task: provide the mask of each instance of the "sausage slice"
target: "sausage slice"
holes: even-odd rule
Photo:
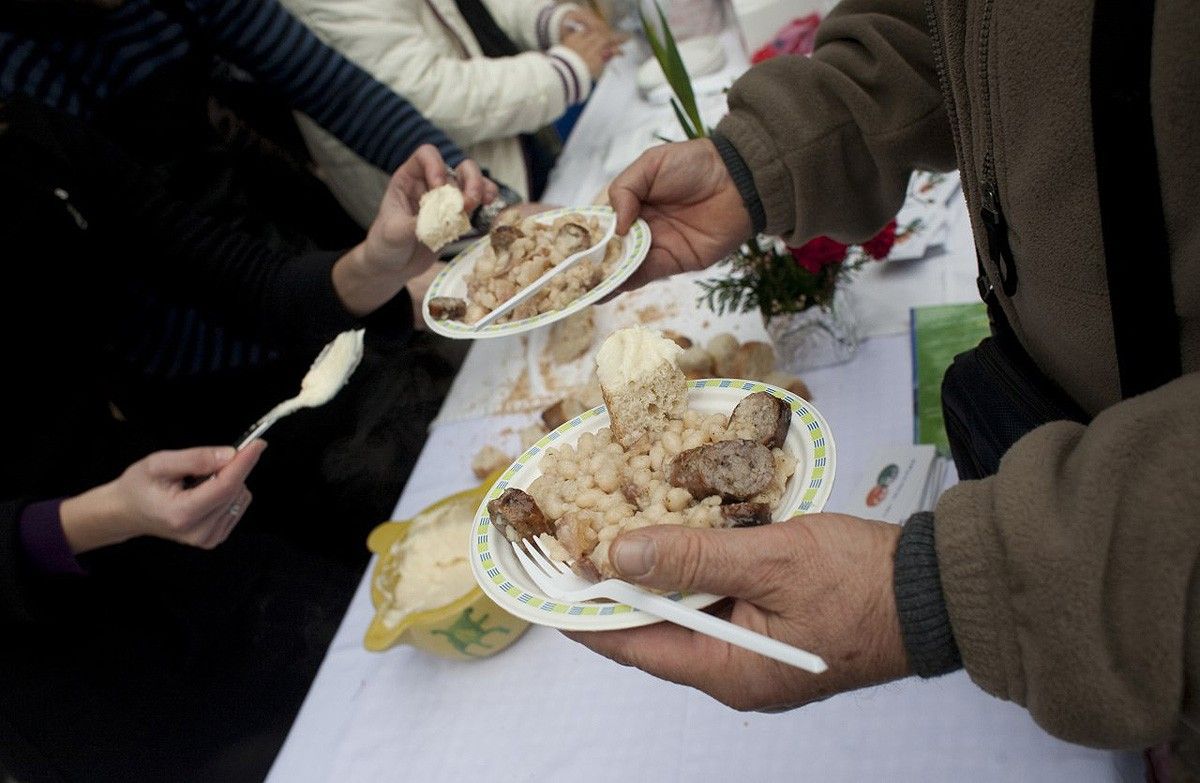
[[[749,438],[769,448],[781,447],[786,439],[791,421],[791,409],[784,401],[765,392],[756,392],[744,398],[735,408],[730,417],[729,429],[740,434],[752,433]]]
[[[487,507],[491,520],[510,541],[536,536],[544,533],[554,537],[555,527],[538,506],[534,498],[524,491],[508,487],[501,496],[489,502]]]
[[[697,499],[719,494],[723,502],[742,502],[765,490],[774,478],[774,458],[769,448],[752,440],[737,439],[717,442],[680,452],[671,462],[669,480],[673,486],[685,488]]]
[[[429,313],[436,320],[459,320],[466,314],[467,304],[464,299],[453,297],[432,297],[429,302]]]

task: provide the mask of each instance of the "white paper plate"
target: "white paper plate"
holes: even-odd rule
[[[558,602],[542,594],[518,562],[507,539],[491,523],[486,504],[509,487],[525,489],[541,474],[539,463],[546,448],[566,443],[574,445],[585,431],[595,433],[610,424],[606,408],[601,405],[567,422],[533,445],[501,475],[480,504],[472,527],[471,560],[474,577],[486,594],[508,612],[535,623],[568,630],[610,630],[635,627],[655,623],[659,619],[624,604]],[[827,422],[810,403],[782,389],[761,383],[729,379],[709,379],[689,382],[688,408],[704,412],[731,413],[736,404],[752,392],[765,391],[787,402],[792,409],[792,423],[783,448],[797,459],[796,471],[788,483],[774,518],[776,522],[802,514],[820,511],[829,497],[835,474],[835,446]],[[701,608],[719,599],[709,594],[671,595],[690,607]]]
[[[650,246],[650,231],[645,221],[637,219],[624,239],[623,252],[611,273],[595,287],[564,308],[517,321],[490,324],[477,332],[468,324],[459,321],[434,319],[429,313],[429,303],[432,298],[440,296],[466,298],[467,286],[465,279],[488,246],[489,238],[484,236],[460,253],[436,277],[424,297],[422,311],[425,322],[433,332],[455,339],[486,339],[522,333],[543,327],[565,318],[595,302],[613,291],[635,271],[645,258]],[[556,209],[535,215],[537,222],[550,223],[563,215],[574,214],[597,217],[602,221],[615,220],[615,214],[610,206],[587,206]]]

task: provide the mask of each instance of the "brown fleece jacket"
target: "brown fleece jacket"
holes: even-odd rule
[[[964,664],[975,682],[992,694],[1024,704],[1043,727],[1060,737],[1086,744],[1135,749],[1173,738],[1180,781],[1200,772],[1200,416],[1200,191],[1200,9],[1186,0],[1158,0],[1154,28],[1151,97],[1184,376],[1149,393],[1121,402],[1097,199],[1090,91],[1092,1],[961,0],[847,0],[823,23],[813,58],[777,58],[756,67],[736,83],[729,96],[730,112],[718,127],[748,165],[766,214],[766,230],[798,243],[819,234],[861,241],[895,214],[912,168],[959,168],[978,245],[986,259],[987,238],[979,219],[981,178],[991,159],[1021,280],[1013,296],[999,299],[1018,337],[1040,368],[1096,419],[1088,426],[1060,422],[1036,429],[1012,447],[994,478],[960,483],[935,509],[936,546],[947,608]]]

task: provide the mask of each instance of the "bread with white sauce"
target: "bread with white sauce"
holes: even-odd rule
[[[636,326],[613,332],[603,343],[596,357],[597,375],[610,418],[610,426],[615,440],[625,446],[629,446],[645,435],[654,435],[666,428],[670,416],[681,417],[686,410],[687,398],[686,378],[676,363],[681,348],[658,331]]]
[[[465,212],[463,194],[455,185],[447,184],[426,192],[420,199],[416,230],[417,238],[430,249],[435,252],[471,230],[469,219]]]

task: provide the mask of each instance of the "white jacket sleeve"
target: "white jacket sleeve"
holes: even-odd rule
[[[292,0],[288,4],[323,38],[415,105],[429,120],[462,146],[537,130],[561,116],[569,105],[584,100],[592,87],[585,62],[571,50],[556,44],[545,53],[527,52],[508,58],[467,57],[462,52],[452,53],[423,33],[421,25],[421,1],[415,0]]]
[[[564,15],[579,6],[572,3],[557,3],[552,0],[482,0],[485,6],[497,23],[519,48],[530,50],[545,50],[561,42],[561,27]]]

